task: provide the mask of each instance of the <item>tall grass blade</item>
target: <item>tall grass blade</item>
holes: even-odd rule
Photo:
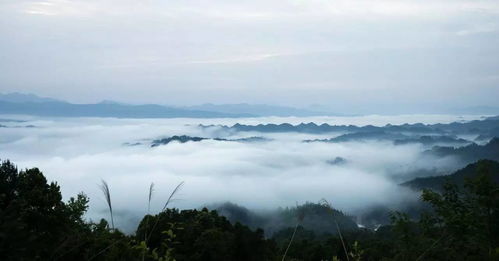
[[[343,237],[338,223],[335,217],[334,216],[334,210],[330,203],[325,199],[323,199],[318,203],[326,207],[331,211],[333,220],[335,222],[339,237],[343,247],[347,261],[349,261],[349,257]]]
[[[112,207],[110,191],[109,187],[106,181],[102,179],[102,183],[100,187],[105,197],[110,212],[112,228],[114,231],[114,220]]]
[[[184,183],[184,181],[183,181],[179,183],[172,192],[166,202],[162,210],[160,211],[162,212],[166,210],[168,206],[171,202],[173,200],[173,196],[183,187]]]
[[[160,212],[161,213],[165,211],[174,198],[173,198],[175,194],[177,194],[184,184],[183,180],[182,182],[181,182],[177,185],[168,198],[164,206]],[[146,244],[147,246],[147,242],[150,238],[152,234],[160,219],[160,215],[158,215],[158,217],[155,222],[150,232],[148,237],[146,239]]]
[[[297,215],[297,223],[295,227],[292,235],[289,242],[284,254],[283,253],[282,261],[284,261],[286,257],[291,245],[293,241],[298,228],[300,223],[302,222],[305,216],[305,212],[300,210],[298,206],[298,203],[296,203]]]
[[[148,210],[147,214],[150,214],[150,206],[151,202],[154,189],[154,183],[151,183],[149,189],[148,204]]]
[[[145,243],[148,237],[148,231],[147,231],[149,226],[150,212],[150,207],[153,193],[154,189],[154,183],[151,183],[149,188],[148,201],[148,206],[146,222],[144,236],[144,241]],[[145,260],[145,251],[142,256],[142,260]]]
[[[297,229],[299,225],[299,223],[298,221],[295,227],[291,238],[286,249],[284,255],[283,253],[282,261],[284,261],[288,252],[289,249],[294,239]]]

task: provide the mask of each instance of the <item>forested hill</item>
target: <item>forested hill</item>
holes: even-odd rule
[[[272,139],[261,137],[255,136],[249,137],[232,139],[222,138],[214,138],[196,137],[184,135],[174,135],[174,136],[157,139],[153,140],[150,146],[152,147],[156,147],[162,145],[166,145],[172,142],[184,143],[191,142],[199,142],[205,140],[211,140],[224,142],[240,142],[245,143],[262,142],[269,141]]]
[[[444,185],[448,182],[455,184],[461,187],[463,187],[467,179],[469,179],[482,174],[490,176],[491,180],[499,184],[499,162],[491,160],[480,160],[480,161],[467,165],[465,168],[461,169],[450,175],[438,176],[419,178],[406,182],[401,185],[417,190],[430,189],[438,191],[442,191]]]
[[[332,234],[337,235],[336,221],[342,230],[351,232],[359,229],[353,218],[336,209],[331,208],[325,204],[311,203],[309,202],[295,207],[278,209],[279,210],[260,213],[251,211],[241,206],[228,202],[213,207],[217,212],[226,217],[233,223],[241,223],[255,229],[260,228],[264,229],[267,236],[271,236],[280,230],[295,226],[297,222],[297,217],[300,217],[300,225],[306,229],[312,231],[318,235],[325,234]]]
[[[438,146],[434,147],[430,150],[426,151],[425,153],[434,155],[439,157],[452,156],[456,157],[460,160],[468,163],[476,161],[481,159],[485,159],[499,161],[499,138],[494,138],[484,145],[471,144],[463,147],[454,148],[456,147],[446,147]]]

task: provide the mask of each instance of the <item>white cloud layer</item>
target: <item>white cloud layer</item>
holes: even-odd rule
[[[337,208],[351,212],[376,204],[396,204],[416,196],[396,185],[399,181],[408,179],[407,172],[419,168],[444,168],[451,164],[448,160],[424,159],[420,158],[421,146],[394,146],[388,143],[344,143],[338,144],[316,143],[301,143],[302,139],[323,138],[331,135],[311,135],[287,133],[266,135],[274,140],[267,143],[253,143],[222,142],[210,140],[182,144],[174,143],[154,148],[148,147],[152,138],[182,134],[205,137],[213,137],[214,133],[196,128],[197,123],[212,123],[233,124],[235,119],[204,119],[135,120],[101,119],[46,119],[32,118],[29,123],[38,128],[0,128],[0,158],[13,160],[20,168],[39,167],[50,181],[57,181],[61,186],[65,199],[82,191],[90,196],[90,209],[87,216],[92,219],[107,218],[105,202],[98,186],[102,178],[110,184],[114,210],[118,213],[116,222],[122,227],[132,224],[145,213],[148,187],[152,181],[157,185],[152,206],[156,212],[161,208],[172,189],[182,180],[186,183],[173,207],[190,208],[228,200],[252,208],[261,209],[293,205],[297,202],[316,201],[326,197]],[[346,121],[368,124],[383,125],[387,122],[428,122],[457,120],[457,117],[443,116],[426,118],[422,116],[389,117],[371,116],[351,118],[264,118],[260,122],[318,122],[339,123]],[[347,164],[335,166],[325,162],[340,156],[347,160]],[[143,146],[123,146],[124,142],[144,142]],[[243,123],[252,123],[257,119],[237,119]],[[251,136],[255,133],[238,133],[235,137]],[[13,126],[20,123],[7,123]]]

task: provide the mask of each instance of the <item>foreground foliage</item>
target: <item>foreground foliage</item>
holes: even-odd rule
[[[210,260],[281,260],[285,254],[285,260],[499,260],[499,188],[493,177],[498,174],[484,161],[478,163],[480,167],[474,177],[466,182],[464,187],[447,183],[440,193],[429,190],[422,191],[422,200],[431,206],[431,211],[421,214],[421,219],[413,220],[403,213],[392,213],[392,225],[380,227],[377,231],[365,229],[353,229],[348,220],[338,219],[338,229],[343,230],[341,239],[337,233],[320,233],[317,228],[305,229],[313,221],[328,224],[325,220],[311,219],[318,216],[335,220],[343,216],[332,210],[328,212],[320,205],[308,204],[289,212],[289,220],[295,220],[296,225],[278,231],[266,238],[262,229],[251,229],[237,222],[232,223],[215,211],[166,209],[157,215],[146,215],[133,235],[126,235],[111,227],[105,219],[97,223],[87,223],[83,217],[88,207],[89,198],[82,193],[63,203],[59,185],[53,182],[49,184],[41,172],[36,168],[20,171],[11,163],[5,160],[0,167],[0,260]]]

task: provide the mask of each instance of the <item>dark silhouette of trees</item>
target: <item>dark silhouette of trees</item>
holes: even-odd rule
[[[250,228],[236,221],[231,222],[215,211],[166,209],[156,215],[146,215],[133,235],[125,235],[117,229],[112,229],[107,221],[103,219],[98,223],[86,222],[83,217],[88,207],[89,198],[83,192],[64,203],[57,183],[49,183],[39,169],[18,170],[9,160],[0,163],[0,260],[194,260],[240,261],[281,260],[292,233],[296,233],[284,260],[485,260],[499,260],[499,187],[497,183],[497,170],[490,161],[478,161],[473,169],[476,173],[463,175],[465,182],[447,183],[437,191],[427,189],[422,192],[421,199],[429,205],[429,211],[422,213],[420,219],[414,219],[403,213],[392,212],[392,224],[380,227],[376,230],[356,228],[347,216],[336,210],[328,212],[320,205],[310,203],[294,208],[282,210],[281,214],[293,221],[298,212],[304,211],[303,221],[295,230],[293,226],[285,227],[266,238],[262,229]],[[325,218],[336,217],[342,229],[343,243],[335,232],[326,229],[321,231],[319,227],[329,227],[330,223]]]

